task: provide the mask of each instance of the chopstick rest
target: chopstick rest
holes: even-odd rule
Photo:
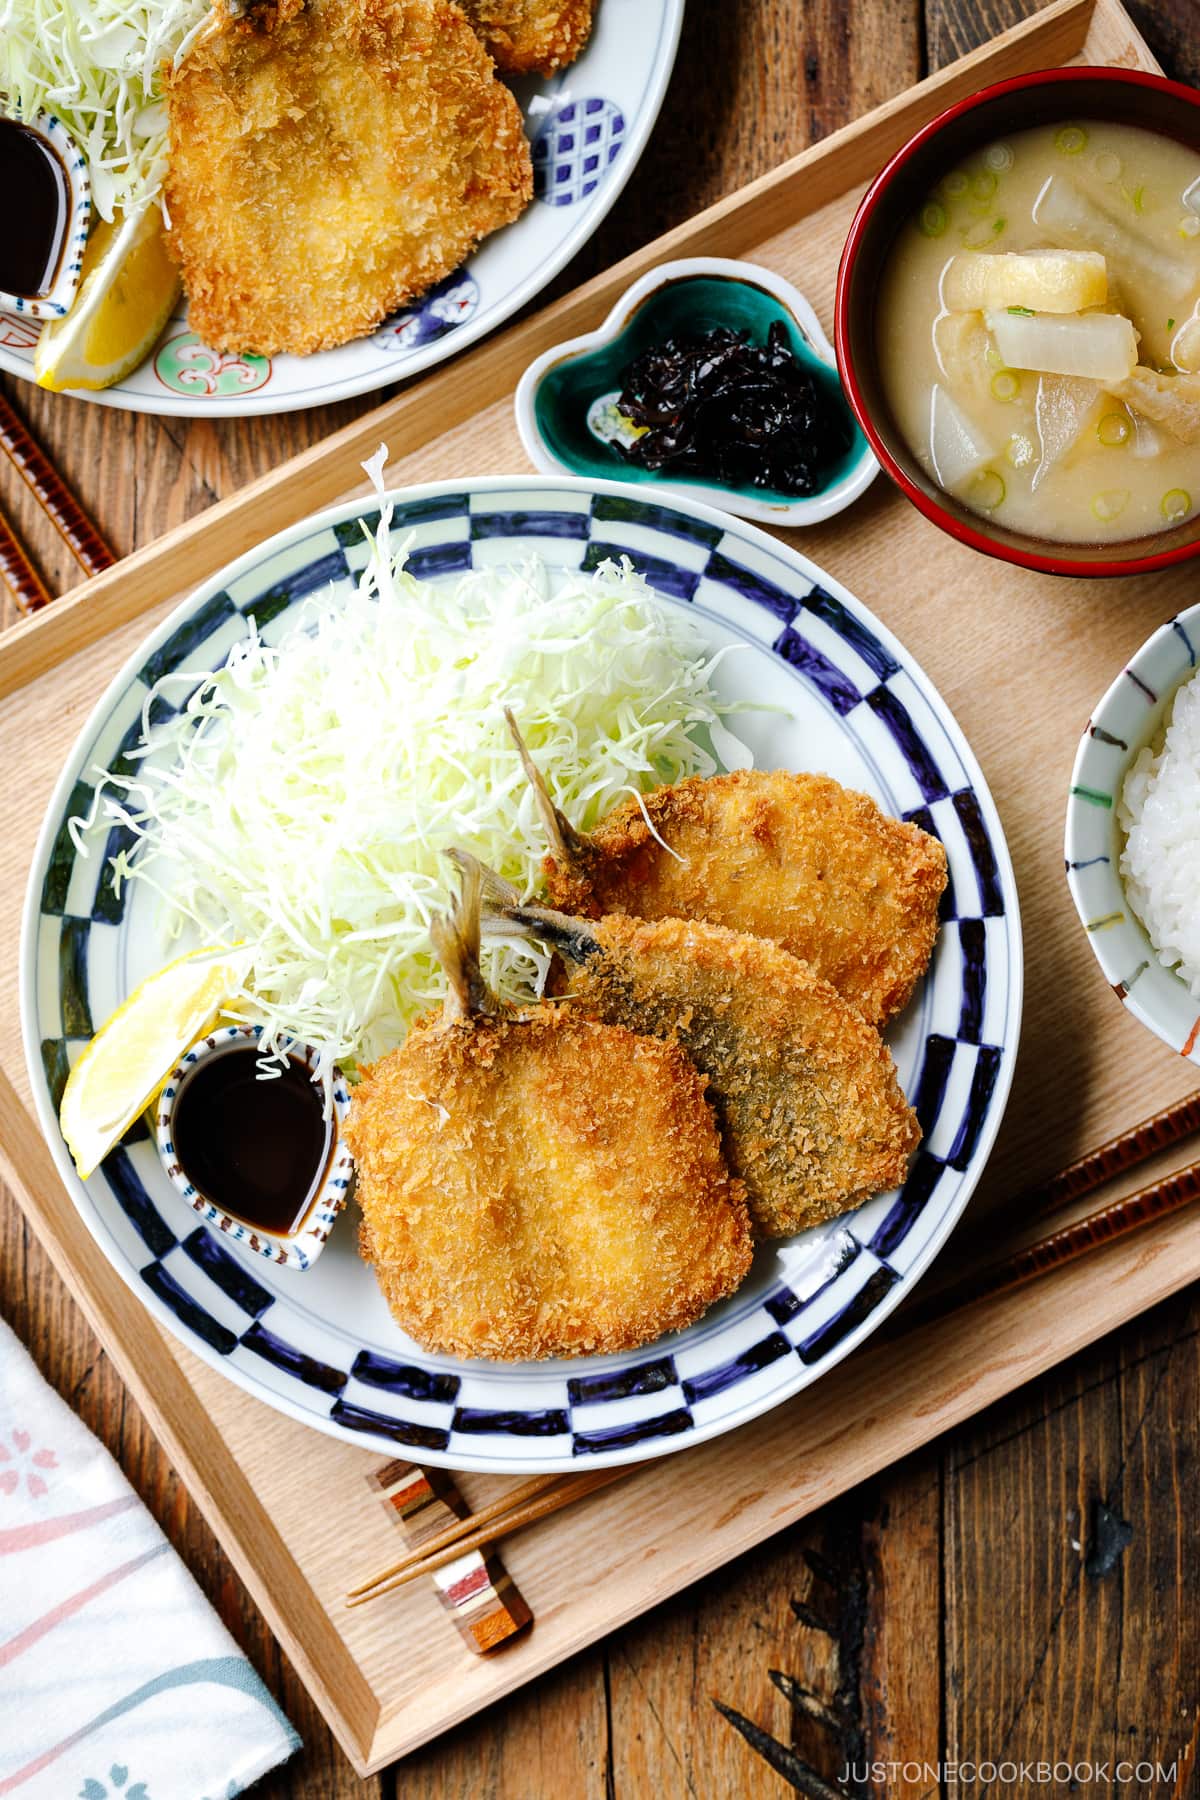
[[[474,1654],[485,1655],[507,1642],[531,1624],[534,1616],[494,1550],[470,1551],[430,1576],[442,1605]],[[469,1516],[469,1509],[447,1473],[393,1460],[366,1477],[411,1549],[418,1549],[456,1521]]]

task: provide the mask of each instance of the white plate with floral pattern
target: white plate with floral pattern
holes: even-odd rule
[[[489,333],[536,295],[578,251],[608,213],[638,161],[660,109],[677,51],[685,0],[600,0],[590,43],[576,63],[548,80],[522,79],[513,84],[532,144],[535,198],[518,221],[490,237],[460,269],[368,336],[309,357],[220,354],[206,347],[189,328],[185,308],[171,319],[153,353],[125,380],[110,389],[77,396],[127,410],[178,416],[230,417],[291,411],[383,388],[440,362]],[[39,322],[0,310],[0,369],[31,381]]]

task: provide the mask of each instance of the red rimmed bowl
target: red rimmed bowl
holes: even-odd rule
[[[898,231],[949,168],[1001,136],[1032,127],[1094,117],[1143,127],[1181,142],[1200,153],[1200,91],[1142,71],[1084,66],[1037,71],[992,85],[949,108],[911,138],[876,177],[858,209],[842,255],[837,284],[835,334],[837,360],[847,398],[882,468],[921,513],[947,533],[977,550],[1027,568],[1060,575],[1117,576],[1159,569],[1200,554],[1200,514],[1172,530],[1115,544],[1059,544],[1011,530],[980,517],[935,484],[906,443],[885,397],[878,364],[876,312],[882,273]]]

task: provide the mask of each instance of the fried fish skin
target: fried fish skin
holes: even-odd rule
[[[192,326],[212,348],[244,354],[312,353],[359,337],[457,268],[484,236],[517,217],[532,196],[531,158],[519,108],[454,0],[259,0],[241,19],[217,11],[178,67],[165,76],[171,155],[163,189],[170,223],[168,242],[183,274]]]
[[[566,830],[543,864],[550,901],[565,912],[594,917],[616,912],[647,919],[698,919],[775,941],[816,970],[872,1024],[881,1024],[903,1008],[929,961],[938,928],[938,905],[948,878],[942,844],[917,826],[888,817],[871,798],[821,774],[741,770],[711,777],[692,777],[619,804],[586,836]],[[656,831],[676,855],[662,849]]]
[[[596,0],[460,0],[460,4],[501,71],[510,74],[538,74],[547,76],[573,62],[586,45],[592,26]]]
[[[367,1070],[354,1095],[345,1133],[355,1159],[363,1223],[360,1245],[401,1328],[426,1349],[506,1361],[632,1349],[689,1324],[740,1284],[751,1262],[752,1237],[741,1185],[729,1176],[702,1080],[682,1049],[547,1003],[520,1014],[451,1021],[432,1015],[418,1022],[403,1045]]]
[[[614,913],[594,922],[568,919],[545,909],[514,907],[506,915],[529,926],[572,961],[565,994],[592,1016],[680,1044],[708,1081],[729,1169],[745,1183],[754,1228],[760,1237],[788,1236],[857,1206],[872,1194],[901,1184],[922,1133],[900,1087],[890,1053],[872,1026],[811,968],[773,942],[696,920],[641,921]]]

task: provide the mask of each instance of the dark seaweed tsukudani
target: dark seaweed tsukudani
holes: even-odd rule
[[[794,497],[818,493],[850,447],[853,433],[846,417],[792,351],[780,321],[771,322],[765,346],[753,344],[748,331],[719,326],[697,339],[672,338],[648,348],[624,370],[618,410],[642,430],[637,438],[619,445],[622,456],[648,470],[682,473],[720,481],[732,487],[764,489]]]

